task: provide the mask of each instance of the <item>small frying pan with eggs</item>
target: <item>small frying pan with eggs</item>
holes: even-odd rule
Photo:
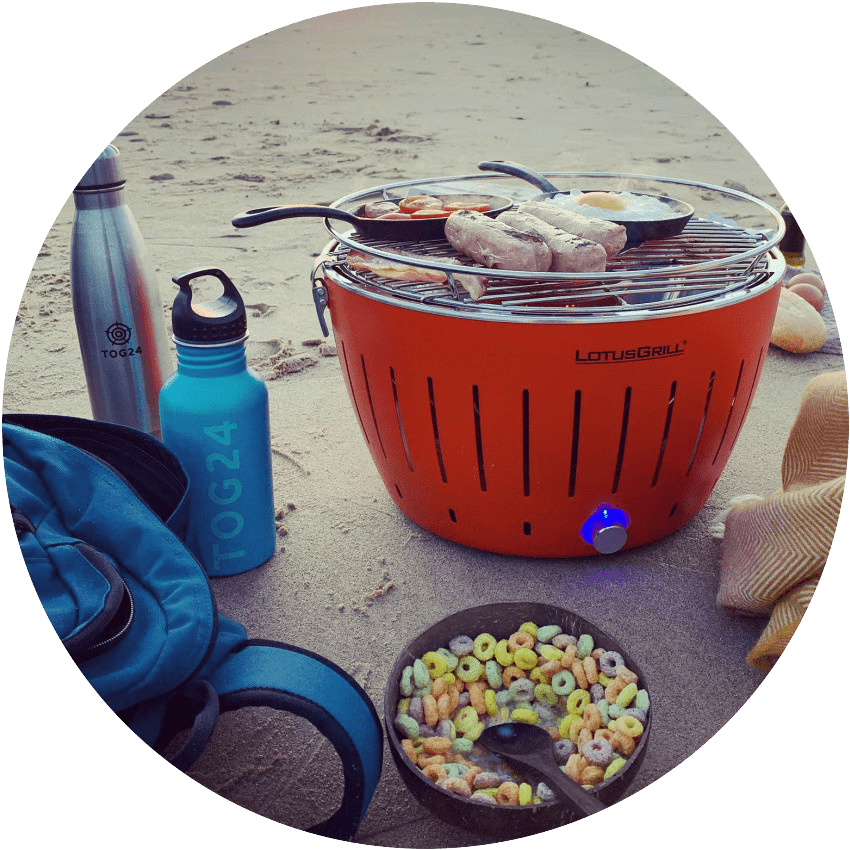
[[[633,247],[647,240],[662,239],[680,235],[696,210],[689,204],[669,197],[639,193],[627,193],[635,196],[648,198],[658,202],[666,209],[654,205],[660,214],[654,212],[651,218],[618,217],[617,210],[610,206],[618,201],[617,193],[599,192],[586,192],[586,196],[595,202],[587,205],[586,211],[572,205],[563,207],[589,216],[603,219],[624,226],[627,233],[627,247]],[[571,195],[559,189],[543,175],[517,163],[506,161],[489,161],[478,163],[479,170],[500,172],[523,179],[544,192],[533,200],[552,201],[557,204],[558,198],[572,199]]]

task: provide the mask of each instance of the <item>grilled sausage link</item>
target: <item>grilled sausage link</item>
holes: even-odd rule
[[[592,273],[605,271],[607,260],[607,254],[603,246],[594,241],[570,234],[531,215],[516,211],[508,211],[498,216],[498,220],[519,231],[533,235],[543,240],[550,249],[551,255],[550,271],[569,273]]]
[[[609,258],[619,253],[627,242],[627,232],[624,226],[601,219],[592,218],[561,208],[554,204],[540,201],[527,201],[519,204],[517,211],[530,214],[551,225],[574,235],[595,241],[602,245]]]
[[[504,223],[476,211],[461,210],[452,213],[446,220],[445,229],[446,238],[455,249],[488,268],[520,271],[547,272],[551,264],[551,251],[543,240],[533,235],[516,230]]]

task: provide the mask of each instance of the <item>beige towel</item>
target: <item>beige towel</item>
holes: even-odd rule
[[[718,603],[741,612],[759,615],[770,614],[769,622],[756,645],[746,657],[749,664],[768,671],[784,650],[806,611],[827,559],[835,532],[844,488],[848,449],[848,401],[846,376],[843,371],[823,374],[811,381],[807,386],[783,456],[781,489],[763,499],[754,499],[734,505],[726,515],[721,552]]]

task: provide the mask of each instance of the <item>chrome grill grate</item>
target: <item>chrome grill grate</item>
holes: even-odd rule
[[[330,230],[338,239],[332,251],[331,267],[354,286],[387,298],[417,302],[451,310],[531,316],[563,315],[565,307],[574,315],[635,314],[721,302],[762,286],[772,277],[780,260],[771,257],[769,237],[759,232],[737,228],[722,222],[693,218],[680,236],[645,243],[628,249],[609,261],[606,272],[588,275],[494,271],[473,265],[473,261],[455,251],[446,240],[411,242],[381,242]],[[422,266],[444,272],[446,279],[443,283],[408,282],[388,279],[371,272],[351,269],[344,261],[352,248],[413,266]],[[486,280],[486,292],[474,301],[456,277],[463,272]]]

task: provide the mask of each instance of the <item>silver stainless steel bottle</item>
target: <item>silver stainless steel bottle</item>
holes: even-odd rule
[[[118,149],[110,144],[88,170],[73,192],[76,209],[72,235],[71,279],[73,308],[93,417],[98,420],[127,425],[160,437],[158,398],[161,387],[173,370],[162,298],[152,263],[137,223],[124,198],[125,177]]]

